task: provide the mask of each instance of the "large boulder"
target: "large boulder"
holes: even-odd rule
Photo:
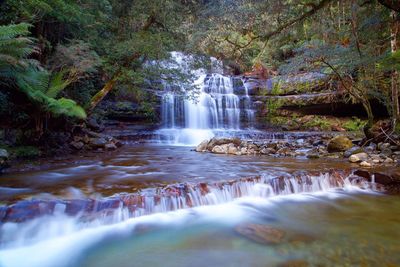
[[[217,145],[213,147],[211,151],[212,153],[219,154],[225,154],[226,152],[226,151],[223,146]]]
[[[97,137],[99,138],[91,138],[89,143],[91,147],[96,148],[104,148],[107,143],[108,143],[106,139],[102,137]]]
[[[212,151],[212,150],[215,146],[219,146],[232,143],[238,146],[241,144],[241,140],[237,138],[217,138],[215,137],[211,139],[207,146],[207,150]]]
[[[343,152],[353,147],[353,143],[352,142],[348,137],[342,135],[332,138],[329,142],[327,148],[329,153],[338,152]]]
[[[203,152],[207,151],[207,146],[209,142],[209,140],[205,140],[203,141],[197,146],[195,150],[197,151],[195,152]]]

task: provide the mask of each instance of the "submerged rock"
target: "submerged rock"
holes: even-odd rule
[[[266,225],[255,224],[243,224],[235,227],[235,231],[245,237],[258,243],[269,245],[273,245],[280,244],[284,239],[286,233],[282,230]]]
[[[348,137],[342,135],[332,138],[329,142],[327,148],[329,153],[336,152],[343,152],[353,147],[353,143],[352,142]]]

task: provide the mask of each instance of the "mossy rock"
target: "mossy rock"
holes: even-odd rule
[[[25,159],[33,159],[38,157],[41,155],[41,151],[36,147],[32,146],[20,146],[11,149],[11,153],[14,158]]]
[[[353,147],[353,143],[352,142],[348,137],[341,135],[340,135],[333,138],[329,141],[327,149],[329,153],[338,152],[343,152]]]

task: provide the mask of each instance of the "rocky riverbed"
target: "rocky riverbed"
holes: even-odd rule
[[[214,138],[204,141],[196,147],[196,152],[208,152],[217,154],[242,155],[261,155],[277,157],[306,157],[310,159],[323,158],[333,158],[338,159],[343,158],[352,163],[357,164],[361,167],[368,168],[375,166],[386,165],[393,165],[397,166],[400,162],[400,147],[387,142],[373,143],[362,147],[360,139],[350,139],[348,136],[340,135],[333,137],[329,135],[323,135],[321,136],[310,136],[299,139],[293,138],[282,140],[243,140],[236,138]]]

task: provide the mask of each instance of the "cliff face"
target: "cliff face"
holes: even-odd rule
[[[344,93],[340,88],[335,80],[324,74],[312,72],[292,75],[277,75],[266,78],[261,76],[256,73],[248,73],[240,77],[252,101],[259,127],[277,126],[287,130],[324,130],[343,131],[347,129],[341,125],[355,121],[360,125],[346,128],[356,128],[362,125],[362,118],[366,115],[361,105],[347,102]],[[386,116],[386,109],[376,101],[372,100],[374,111],[377,116]],[[239,86],[237,90],[241,90]]]

